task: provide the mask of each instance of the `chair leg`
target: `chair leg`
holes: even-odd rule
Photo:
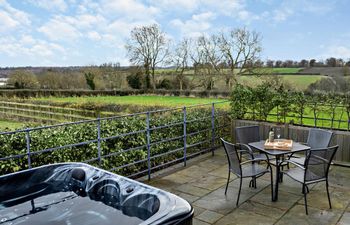
[[[309,193],[309,189],[307,185],[305,185],[305,189],[304,191],[304,187],[302,187],[302,194],[304,194],[304,193],[306,189],[306,193]]]
[[[236,203],[237,208],[238,206],[240,195],[242,184],[242,177],[240,177],[240,182],[238,195]]]
[[[279,183],[282,183],[283,181],[283,173],[279,173]],[[283,166],[282,169],[283,171]]]
[[[273,186],[273,173],[271,168],[270,167],[270,171],[271,185],[271,197],[272,201],[274,201],[274,197]]]
[[[228,187],[228,186],[230,179],[230,171],[229,169],[228,176],[226,187],[225,190],[225,195],[226,195]]]
[[[328,179],[326,179],[326,187],[329,204],[331,210],[332,209],[331,202],[330,198],[329,191]]]
[[[256,182],[256,178],[254,177],[253,176],[249,183],[249,187],[251,188],[255,188],[256,190],[257,187]]]
[[[249,187],[256,189],[257,187],[256,182],[256,178],[252,178],[252,180],[250,182]]]
[[[307,200],[306,196],[307,194],[307,190],[306,189],[307,187],[304,183],[303,186],[303,191],[304,197],[305,209],[306,215],[308,215]]]
[[[254,187],[256,190],[257,186],[256,177],[254,177]]]

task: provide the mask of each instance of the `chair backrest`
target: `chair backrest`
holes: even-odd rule
[[[305,182],[310,181],[322,179],[327,177],[328,175],[329,168],[335,154],[338,148],[338,145],[334,146],[320,149],[312,149],[308,151],[307,156],[305,162]]]
[[[311,148],[311,149],[326,148],[329,146],[333,133],[333,132],[326,130],[314,128],[313,128],[311,129],[310,129],[307,141],[308,146],[312,147]]]
[[[241,170],[240,159],[237,150],[236,146],[233,144],[228,142],[221,138],[227,157],[230,171],[237,175],[240,175],[241,177]]]
[[[260,141],[259,126],[255,125],[253,126],[249,126],[237,127],[235,128],[236,138],[236,142],[240,143],[247,144],[251,142],[255,142]]]

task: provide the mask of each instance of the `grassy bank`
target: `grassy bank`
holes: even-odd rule
[[[104,104],[127,105],[152,106],[156,106],[160,107],[169,108],[202,104],[206,104],[214,102],[222,101],[225,99],[211,98],[195,98],[189,97],[167,96],[145,96],[139,95],[137,96],[102,96],[80,97],[64,97],[36,98],[31,100],[33,101],[58,103],[83,104],[91,103],[98,104]]]

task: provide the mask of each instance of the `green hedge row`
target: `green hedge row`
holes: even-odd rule
[[[130,95],[153,94],[161,95],[184,96],[209,97],[228,97],[231,93],[228,91],[204,91],[182,90],[184,91],[176,90],[140,90],[136,89],[124,90],[48,90],[42,89],[38,90],[28,89],[0,89],[0,97],[6,97],[4,98],[13,97],[23,98],[38,97],[45,97],[54,96],[61,97],[84,96],[111,95],[122,96]]]
[[[33,154],[31,156],[31,163],[32,167],[53,163],[64,162],[80,162],[92,159],[98,157],[98,146],[96,142],[68,148],[36,154],[40,150],[97,139],[97,122],[91,122],[30,131],[30,149]],[[182,150],[159,157],[154,156],[177,149],[183,148],[183,139],[160,143],[156,142],[171,138],[181,137],[183,134],[183,128],[182,124],[176,125],[166,128],[156,129],[156,127],[179,123],[183,121],[183,115],[181,110],[176,112],[167,112],[160,114],[151,114],[150,121],[150,129],[151,143],[155,143],[151,145],[151,162],[152,166],[158,166],[178,158],[183,157],[183,150]],[[146,132],[142,132],[137,134],[127,135],[122,137],[110,139],[102,141],[100,147],[102,156],[116,154],[109,157],[102,157],[100,164],[97,160],[89,163],[107,170],[134,162],[147,159],[147,139]],[[101,138],[105,138],[138,131],[144,131],[146,128],[146,115],[140,115],[138,116],[126,117],[100,121],[101,134]],[[201,130],[205,131],[187,137],[187,145],[191,145],[202,141],[211,140],[212,134],[211,129],[210,108],[202,108],[198,109],[192,109],[187,116],[187,120],[192,122],[187,123],[187,134],[194,133]],[[0,158],[7,157],[12,155],[25,154],[27,150],[26,136],[25,132],[11,134],[4,134],[0,135]],[[0,174],[5,174],[21,170],[28,168],[28,156],[0,161]],[[116,172],[123,175],[130,175],[147,169],[147,161],[135,165],[126,167],[118,170]],[[188,154],[196,153],[203,149],[210,148],[212,143],[207,142],[187,149]],[[219,128],[215,128],[215,134],[220,137],[228,134],[229,125],[227,129]],[[227,124],[227,116],[214,119],[217,126]],[[143,145],[142,149],[126,151],[129,149],[138,147]]]

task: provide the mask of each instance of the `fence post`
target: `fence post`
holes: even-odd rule
[[[186,107],[184,107],[183,110],[183,133],[184,149],[184,166],[186,166],[187,156],[187,114]]]
[[[31,163],[31,158],[30,143],[30,131],[27,127],[26,132],[26,146],[27,150],[28,162],[28,167],[29,169],[32,168]]]
[[[212,141],[211,146],[212,144],[211,148],[212,152],[212,156],[214,156],[215,139],[215,103],[212,103],[211,116],[211,122],[212,130],[211,134],[212,132],[212,138],[211,136]]]
[[[148,180],[152,179],[151,178],[151,163],[150,159],[151,155],[150,150],[150,137],[151,139],[150,134],[150,112],[147,112],[146,123],[146,128],[147,144],[147,156],[148,172]]]
[[[97,139],[98,155],[98,161],[100,168],[101,166],[101,125],[100,114],[98,115],[97,124]]]

